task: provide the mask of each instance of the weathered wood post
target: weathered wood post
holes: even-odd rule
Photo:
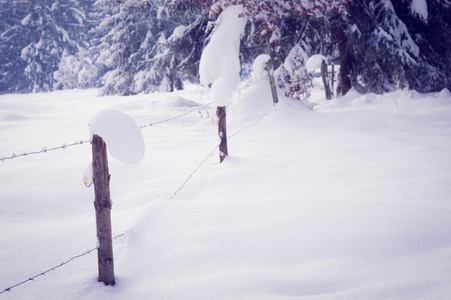
[[[218,135],[220,139],[219,151],[220,159],[220,163],[222,163],[227,155],[228,155],[227,138],[226,121],[226,107],[224,106],[217,106],[217,112],[216,112],[218,119]]]
[[[329,81],[328,74],[327,65],[324,60],[323,60],[321,64],[321,74],[324,87],[325,91],[326,99],[329,100],[332,98],[331,90],[329,85]]]
[[[272,96],[274,105],[276,105],[278,102],[277,90],[275,81],[274,76],[274,71],[276,67],[275,55],[272,49],[270,38],[271,34],[269,33],[266,37],[268,55],[270,56],[270,59],[267,64],[268,77],[269,79]]]
[[[333,96],[335,90],[334,88],[335,72],[334,68],[334,64],[332,61],[332,65],[331,80],[331,92]]]
[[[115,285],[112,238],[111,221],[110,210],[111,212],[111,205],[109,185],[110,176],[108,171],[107,146],[101,137],[97,135],[93,135],[92,144],[92,153],[93,159],[92,163],[93,171],[93,180],[95,191],[95,197],[94,204],[96,215],[96,221],[98,244],[98,281],[102,282],[106,285]]]

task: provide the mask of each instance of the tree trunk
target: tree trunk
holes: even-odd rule
[[[328,76],[327,65],[323,59],[321,66],[321,74],[325,92],[326,99],[329,100],[331,99],[331,90],[329,84],[329,80]]]
[[[275,55],[273,51],[272,50],[270,39],[271,34],[268,34],[266,37],[268,52],[270,59],[267,66],[268,76],[270,84],[273,101],[274,105],[278,103],[277,91],[274,76],[274,70],[276,66],[276,62],[277,60]]]
[[[93,168],[93,180],[95,191],[95,199],[94,203],[96,215],[97,236],[99,245],[98,250],[98,273],[99,271],[98,281],[102,282],[106,285],[115,285],[112,239],[111,220],[110,212],[111,206],[109,183],[110,177],[108,169],[107,150],[106,145],[102,138],[94,134],[92,142]]]
[[[222,163],[227,155],[228,155],[227,136],[226,123],[226,107],[224,106],[219,106],[217,107],[218,127],[218,135],[220,139],[219,151],[220,157],[220,163]]]
[[[345,34],[342,28],[338,28],[338,36],[339,42],[338,47],[340,58],[340,70],[339,74],[340,82],[340,90],[339,95],[345,95],[352,87],[350,75],[350,62],[349,57],[347,51],[347,39]]]

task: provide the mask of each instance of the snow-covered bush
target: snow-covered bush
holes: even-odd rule
[[[288,71],[284,63],[277,71],[278,75],[277,77],[278,87],[284,91],[286,96],[294,100],[302,101],[310,96],[310,90],[313,86],[312,82],[312,78],[304,65],[303,60],[299,55],[293,56],[293,64],[290,69],[292,71]]]

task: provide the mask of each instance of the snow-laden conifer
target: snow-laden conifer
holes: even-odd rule
[[[86,33],[90,26],[83,11],[90,1],[74,0],[64,0],[54,1],[45,0],[41,1],[34,1],[26,5],[21,1],[0,1],[0,19],[5,20],[1,22],[0,63],[0,93],[8,93],[17,92],[21,93],[47,91],[54,89],[54,74],[57,70],[62,57],[76,53],[86,45]]]

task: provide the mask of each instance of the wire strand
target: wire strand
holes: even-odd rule
[[[82,253],[72,257],[65,261],[57,265],[37,274],[29,278],[18,283],[12,285],[6,288],[2,291],[0,291],[0,295],[6,292],[11,292],[12,289],[24,284],[37,278],[41,276],[45,276],[46,274],[56,270],[57,269],[77,259],[87,255],[94,251],[98,249],[98,247],[94,247],[96,248],[89,249]],[[120,234],[113,237],[113,240],[116,240],[126,234],[126,232]]]
[[[21,157],[26,157],[32,155],[40,154],[62,149],[64,150],[70,147],[80,145],[86,144],[91,142],[91,140],[80,140],[69,144],[65,143],[60,146],[52,147],[50,148],[46,147],[42,147],[42,149],[38,151],[22,152],[24,153],[18,154],[13,153],[9,156],[5,157],[0,157],[0,161],[3,162]],[[178,115],[173,116],[166,119],[139,126],[140,130],[141,129],[161,124],[170,122],[192,113],[196,111],[201,111],[199,110],[205,109],[213,103],[211,102],[203,105],[199,107],[194,108],[187,111]]]

